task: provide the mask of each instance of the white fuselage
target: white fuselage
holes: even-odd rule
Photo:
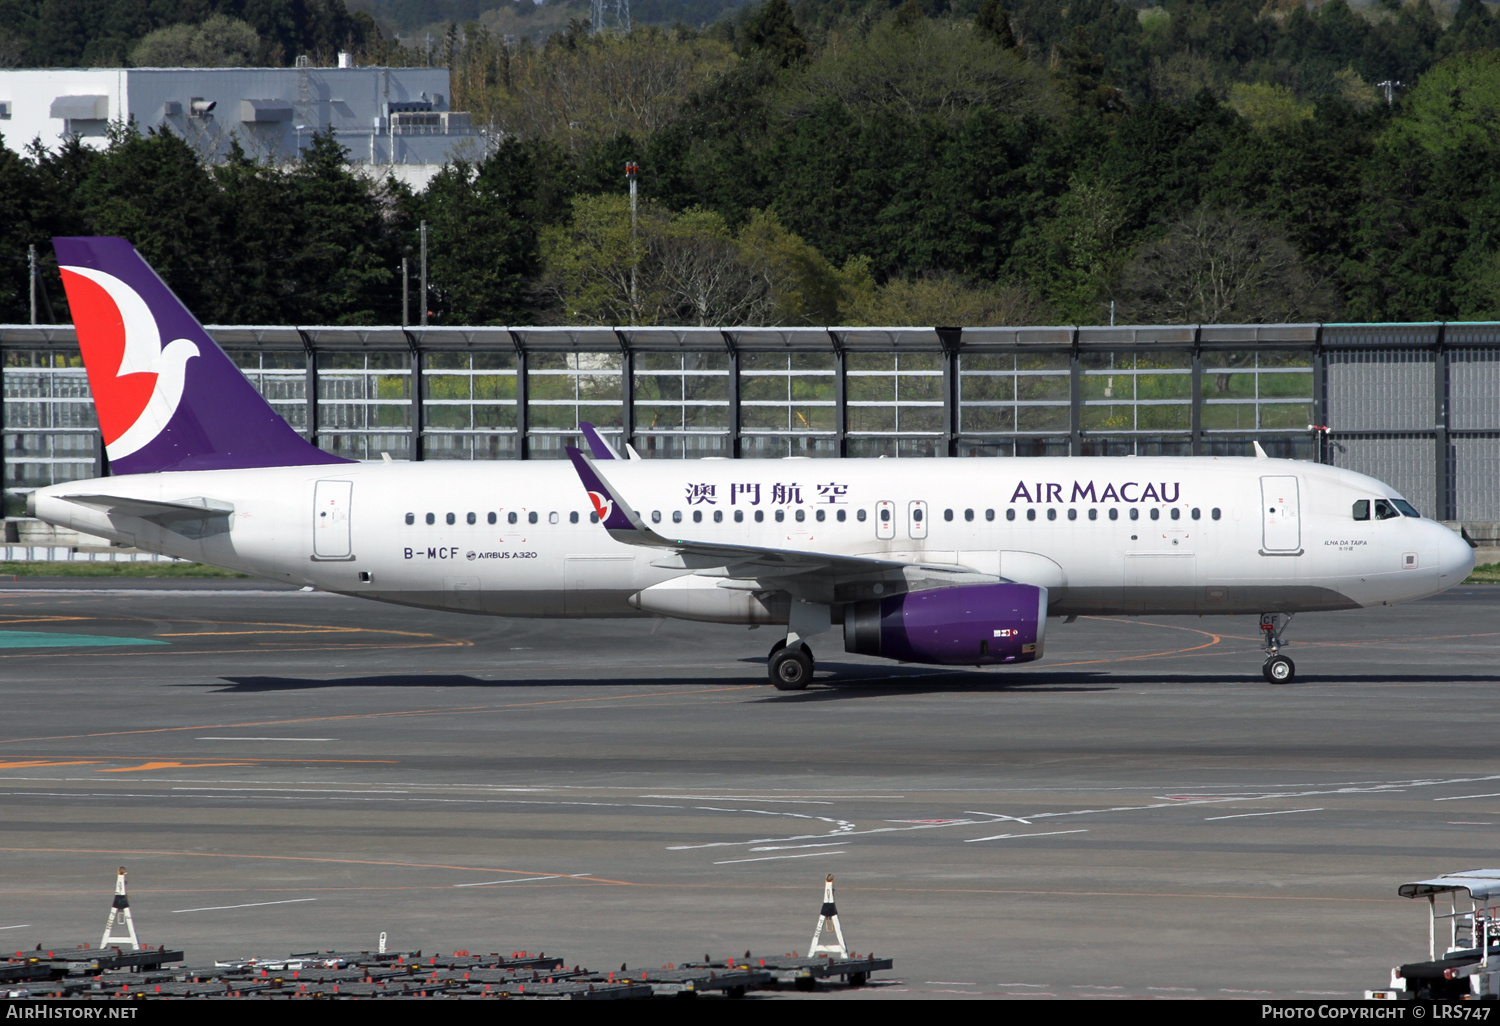
[[[1460,582],[1473,565],[1469,548],[1454,532],[1426,518],[1353,519],[1353,503],[1397,496],[1391,488],[1361,474],[1305,462],[1241,458],[1033,458],[1029,459],[609,461],[601,465],[621,495],[666,538],[962,566],[985,576],[1047,586],[1050,614],[1295,612],[1362,607],[1418,599]],[[134,475],[49,486],[34,493],[33,510],[41,519],[153,551],[320,589],[417,606],[517,617],[595,617],[657,614],[726,622],[776,622],[775,607],[721,587],[654,549],[618,543],[590,515],[592,506],[571,463],[546,462],[386,463]],[[70,502],[64,495],[102,495],[159,502],[202,501],[232,505],[233,513],[199,531]]]

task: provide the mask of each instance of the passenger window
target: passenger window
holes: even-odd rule
[[[1211,520],[1217,521],[1221,519],[1221,511],[1218,507],[1211,510]]]
[[[985,510],[985,520],[991,522],[995,520],[995,512],[993,508]]]
[[[660,510],[653,510],[651,516],[651,521],[654,523],[660,523],[662,518]]]
[[[473,525],[477,523],[477,515],[470,511],[466,516],[466,524]]]
[[[1352,512],[1353,519],[1357,521],[1368,521],[1370,518],[1370,501],[1367,499],[1358,500],[1353,503]]]
[[[702,510],[693,510],[693,523],[702,523]]]
[[[734,521],[737,523],[743,522],[744,518],[743,510],[737,510],[734,511]]]
[[[1150,519],[1154,521],[1160,519],[1160,510],[1154,507],[1149,510]]]
[[[887,508],[882,508],[880,511],[880,519],[882,523],[888,523],[891,519],[891,510]]]
[[[528,521],[530,524],[534,524],[538,523],[538,513],[534,511],[528,513]]]
[[[723,520],[723,514],[721,510],[715,510],[713,514],[713,518],[715,523],[721,523]]]
[[[570,511],[569,516],[569,520],[570,524],[575,524],[579,523],[579,515],[577,511]]]
[[[944,521],[951,522],[954,518],[953,510],[950,508],[944,510]]]
[[[1057,518],[1057,512],[1055,508],[1049,508],[1047,511],[1047,519],[1054,522]]]
[[[673,511],[672,516],[672,523],[682,523],[682,515],[681,511]]]
[[[1006,510],[1006,517],[1007,521],[1014,521],[1016,517],[1016,512],[1014,508],[1010,508]]]
[[[1028,508],[1026,512],[1027,521],[1036,521],[1036,510],[1033,508]]]
[[[549,524],[558,524],[560,520],[560,516],[556,511],[548,513],[548,520]]]
[[[824,510],[818,509],[815,514],[815,519],[819,522],[823,522],[826,518],[826,514]]]
[[[1201,519],[1201,509],[1194,507],[1191,511],[1191,517],[1194,521]]]
[[[797,509],[794,514],[796,522],[803,522],[805,519],[805,511],[801,509]]]
[[[1076,521],[1077,517],[1077,510],[1071,507],[1068,511],[1068,519],[1071,521]]]
[[[445,516],[446,524],[450,525],[454,525],[456,521],[456,517],[454,513],[450,512]]]
[[[1129,513],[1129,519],[1133,521],[1138,520],[1140,515],[1139,513],[1139,509],[1135,507],[1131,507]]]
[[[924,510],[919,506],[912,510],[912,515],[913,519],[917,524],[921,524],[924,518]]]
[[[597,512],[589,512],[589,520],[591,524],[595,524],[599,523],[599,516]]]
[[[413,525],[415,521],[415,515],[409,512],[405,514],[405,523],[408,525]]]
[[[1174,507],[1170,511],[1170,518],[1175,521],[1180,519],[1181,515],[1181,509]]]
[[[1119,517],[1119,513],[1118,508],[1113,507],[1108,510],[1108,516],[1111,521],[1116,521]]]
[[[1374,506],[1375,520],[1382,520],[1396,518],[1400,515],[1394,507],[1384,499],[1376,499]]]
[[[1098,518],[1098,512],[1096,508],[1090,508],[1088,512],[1088,519],[1095,522]]]
[[[785,518],[785,511],[780,509],[775,511],[775,518],[776,522],[783,522]]]
[[[866,509],[861,508],[856,511],[856,518],[858,522],[864,522],[866,519]]]
[[[518,522],[518,514],[515,512],[511,512],[507,514],[507,522],[513,525]]]
[[[846,511],[842,509],[836,510],[836,520],[841,523],[846,521]]]
[[[755,522],[760,523],[764,521],[764,510],[755,510],[754,517]]]
[[[972,522],[974,519],[974,509],[965,509],[964,514],[964,518],[966,522]]]
[[[492,511],[487,514],[487,524],[493,525],[497,523],[497,513]]]
[[[435,515],[429,512],[425,516],[425,521],[427,525],[433,525],[435,522]]]

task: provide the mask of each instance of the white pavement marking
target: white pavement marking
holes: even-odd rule
[[[1468,795],[1437,798],[1433,801],[1443,801],[1488,798],[1500,797],[1500,793],[1491,793],[1487,794]]]
[[[230,741],[289,741],[326,742],[337,741],[341,739],[328,737],[320,738],[298,737],[227,737],[208,736],[195,738],[199,740]]]
[[[577,874],[563,874],[499,880],[471,883],[454,884],[453,887],[460,888],[498,886],[526,882],[542,881],[560,879],[574,879],[591,877],[592,873],[581,873]]]
[[[838,847],[842,846],[847,842],[842,840],[837,842],[827,842],[795,845],[767,846],[758,846],[750,848],[751,851],[772,851],[815,848]]]
[[[847,853],[842,851],[832,852],[815,852],[798,855],[772,856],[755,858],[719,861],[712,864],[719,865],[787,859],[796,859],[810,857],[840,855]]]
[[[193,908],[180,910],[171,910],[173,914],[178,913],[233,909],[295,903],[311,902],[319,899],[313,898],[304,898],[302,899],[291,899],[280,901],[240,904],[236,905]]]
[[[1309,812],[1326,811],[1322,808],[1314,808],[1310,809],[1298,809],[1251,813],[1205,818],[1204,822],[1232,819],[1282,815]]]
[[[25,928],[29,928],[32,924],[19,924],[11,926],[1,927],[0,926],[0,930],[7,930]]]
[[[1021,839],[1025,838],[1089,832],[1086,828],[1072,830],[1018,834],[1006,834],[977,838],[965,839],[965,843],[970,843],[1003,839]]]
[[[283,787],[217,787],[195,786],[178,786],[171,789],[175,791],[220,792],[238,793],[243,792],[266,792],[324,794],[405,794],[410,792],[401,790],[311,788]]]

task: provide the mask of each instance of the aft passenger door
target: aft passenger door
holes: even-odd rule
[[[313,536],[313,559],[318,560],[353,560],[351,537],[351,514],[352,480],[321,480],[316,482],[315,489]]]
[[[1300,500],[1298,479],[1294,476],[1266,476],[1261,478],[1262,492],[1263,554],[1291,555],[1300,554]]]

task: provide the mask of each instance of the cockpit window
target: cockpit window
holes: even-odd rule
[[[1387,500],[1381,499],[1377,499],[1374,503],[1375,519],[1382,520],[1396,518],[1400,516],[1399,512]]]
[[[1408,501],[1398,498],[1391,498],[1390,501],[1404,516],[1416,518],[1420,518],[1419,512]]]
[[[1354,501],[1352,509],[1352,516],[1355,521],[1368,521],[1370,518],[1370,500],[1366,499]]]

